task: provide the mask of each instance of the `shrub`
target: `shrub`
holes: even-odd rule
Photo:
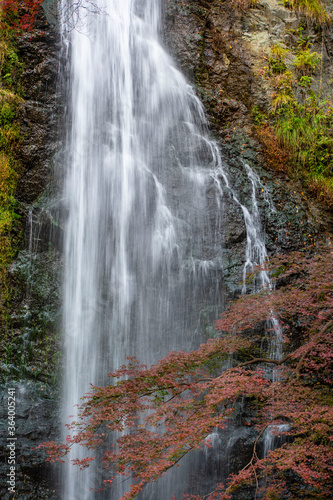
[[[287,55],[290,51],[279,44],[275,44],[271,49],[268,61],[269,63],[269,67],[273,73],[277,73],[278,74],[282,73],[286,71],[287,67],[285,63],[285,59]]]
[[[297,71],[302,75],[309,75],[313,74],[316,70],[318,66],[321,61],[321,55],[316,52],[311,52],[310,49],[300,50],[297,55],[296,59],[293,63]]]
[[[320,101],[317,97],[313,95],[306,100],[304,104],[297,104],[287,110],[283,115],[278,118],[276,126],[277,137],[287,145],[294,154],[295,160],[304,168],[313,174],[329,176],[333,175],[332,169],[333,155],[333,138],[332,134],[333,118],[333,111],[328,101]]]
[[[331,20],[324,6],[320,0],[285,0],[284,2],[286,6],[290,6],[293,10],[297,10],[305,15],[309,21],[318,23],[320,25],[330,24]]]
[[[308,187],[312,194],[320,201],[324,203],[331,209],[333,208],[333,179],[328,179],[322,176],[318,175],[308,176]]]
[[[218,484],[213,492],[206,495],[184,495],[187,500],[233,499],[233,494],[245,486],[250,489],[251,498],[280,499],[305,499],[330,500],[332,492],[333,453],[331,442],[333,427],[332,395],[329,387],[333,380],[332,365],[333,322],[331,313],[333,304],[333,267],[330,249],[321,249],[312,257],[300,252],[272,259],[265,268],[277,275],[276,279],[279,284],[273,291],[263,290],[258,294],[243,296],[230,305],[215,324],[219,334],[191,352],[173,352],[149,368],[139,364],[135,358],[128,358],[127,363],[109,375],[111,382],[104,387],[91,386],[90,392],[81,399],[76,420],[67,426],[69,433],[64,444],[52,442],[43,443],[37,447],[47,449],[48,461],[63,460],[73,446],[79,445],[87,451],[70,462],[84,470],[95,460],[100,469],[104,468],[105,474],[101,489],[106,489],[122,476],[130,480],[127,493],[123,493],[120,500],[134,500],[146,485],[156,481],[172,467],[179,467],[183,456],[195,449],[210,445],[210,434],[228,426],[239,402],[252,400],[257,413],[247,413],[245,423],[253,430],[253,453],[247,465],[228,478],[227,485]],[[272,310],[284,328],[284,356],[279,360],[267,357],[262,349],[258,351],[248,329],[267,319],[268,312]],[[257,452],[257,443],[269,427],[277,435],[282,433],[288,436],[288,441],[261,459]],[[263,365],[273,365],[280,370],[278,380],[273,382],[263,369]],[[109,434],[115,435],[116,443],[103,448]],[[297,324],[303,330],[297,341],[295,328],[288,326]],[[279,430],[278,425],[289,423],[288,431]]]
[[[43,0],[2,0],[2,20],[1,24],[3,29],[14,31],[18,31],[22,30],[29,31],[31,30],[34,24],[38,11]]]

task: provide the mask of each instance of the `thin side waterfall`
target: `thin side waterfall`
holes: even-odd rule
[[[264,434],[264,445],[263,456],[267,456],[270,450],[274,450],[278,446],[280,446],[286,442],[286,437],[285,433],[291,430],[291,426],[288,424],[280,424],[273,426],[275,425],[268,426]]]
[[[254,265],[261,265],[265,263],[268,257],[267,252],[261,232],[260,215],[256,194],[260,187],[264,193],[264,199],[273,213],[275,208],[258,176],[245,162],[244,166],[252,185],[252,213],[249,218],[248,210],[243,211],[247,229],[247,240],[246,260],[243,273],[243,293],[246,293],[246,273],[253,270]],[[268,355],[270,359],[282,360],[283,351],[283,339],[281,326],[273,311],[270,311],[270,315],[267,320],[268,346]],[[285,442],[285,432],[290,431],[290,426],[286,424],[270,425],[266,430],[263,437],[263,456],[265,456],[272,450],[281,445]],[[259,273],[258,280],[259,282],[255,284],[255,292],[265,287],[271,291],[273,286],[268,272],[264,270]],[[280,375],[279,368],[275,367],[266,369],[267,376],[270,376],[273,382],[279,381]]]
[[[263,191],[264,199],[272,213],[276,211],[273,203],[265,187],[261,182],[259,176],[243,161],[243,166],[252,187],[251,194],[251,205],[250,209],[241,203],[236,192],[231,189],[229,180],[226,171],[220,168],[212,174],[216,187],[222,191],[222,187],[220,183],[221,176],[223,178],[225,186],[229,189],[236,204],[240,206],[244,217],[247,237],[246,242],[245,261],[243,269],[243,278],[242,293],[247,293],[247,285],[246,280],[247,274],[253,271],[255,267],[263,265],[267,260],[268,256],[261,225],[257,194],[260,188]],[[282,330],[280,324],[273,311],[270,311],[266,328],[268,340],[268,358],[282,360],[283,344]],[[282,423],[281,425],[269,426],[266,430],[263,437],[263,456],[265,456],[272,450],[283,443],[284,435],[280,438],[277,436],[290,428]],[[271,290],[274,288],[269,274],[266,270],[262,270],[258,274],[254,283],[253,292],[257,292],[264,288]],[[280,375],[277,367],[265,369],[267,375],[274,382],[278,380]]]
[[[254,265],[263,265],[267,260],[268,256],[261,227],[260,218],[260,213],[257,198],[257,193],[260,188],[263,192],[265,201],[268,205],[271,212],[275,212],[275,207],[259,177],[245,162],[244,167],[252,186],[251,203],[252,208],[251,213],[242,207],[247,230],[247,239],[246,260],[243,272],[243,293],[246,293],[246,274],[254,269]],[[271,359],[282,359],[283,346],[282,331],[280,324],[274,312],[270,310],[270,314],[267,320],[267,331],[269,335],[269,350],[268,354]],[[269,273],[263,269],[259,274],[254,290],[256,292],[264,288],[272,292],[273,286]],[[272,380],[275,381],[279,378],[279,369],[273,366],[272,371]]]
[[[75,406],[92,385],[107,384],[107,374],[126,362],[126,357],[135,355],[142,363],[151,364],[173,350],[194,348],[202,341],[206,324],[211,325],[224,307],[223,267],[223,189],[231,190],[216,144],[209,140],[203,107],[193,91],[158,41],[160,6],[158,0],[97,0],[93,3],[83,0],[73,9],[63,0],[63,38],[70,63],[69,86],[69,126],[67,134],[68,159],[64,195],[68,215],[65,230],[65,255],[63,325],[65,350],[64,400],[63,417],[66,423],[76,416]],[[62,500],[93,500],[101,479],[101,472],[92,467],[81,473],[68,464],[64,469]],[[255,263],[261,263],[266,257],[258,210],[250,211],[232,193],[234,200],[242,209],[247,229],[247,240],[244,272]],[[185,461],[180,475],[163,479],[140,497],[146,500],[169,500],[175,494],[186,491],[189,461]],[[126,489],[126,483],[97,496],[102,499],[117,500]],[[268,276],[262,274],[260,286],[267,284]],[[75,449],[69,459],[80,457],[80,451]]]

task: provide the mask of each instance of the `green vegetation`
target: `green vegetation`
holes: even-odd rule
[[[280,114],[277,121],[276,128],[277,135],[283,142],[287,144],[293,153],[296,164],[299,168],[306,169],[309,174],[319,175],[329,177],[333,176],[333,136],[332,132],[333,120],[333,109],[328,101],[321,101],[317,95],[313,94],[306,98],[305,102],[300,104],[295,101],[280,108]]]
[[[18,104],[22,101],[22,91],[19,84],[19,79],[22,69],[22,64],[19,60],[13,40],[7,30],[2,28],[0,42],[0,289],[2,314],[4,314],[4,307],[10,298],[6,272],[8,266],[11,262],[17,250],[19,231],[17,225],[19,217],[16,211],[17,203],[15,199],[15,195],[19,174],[19,166],[16,156],[16,151],[20,141],[20,127],[16,118]]]
[[[281,46],[280,44],[275,44],[271,49],[270,56],[268,61],[269,63],[269,67],[273,73],[275,73],[279,74],[284,72],[287,68],[287,67],[285,63],[285,59],[286,57],[289,52],[289,50]]]
[[[2,361],[0,381],[8,377],[20,379],[36,379],[56,385],[61,358],[57,342],[56,329],[59,320],[57,306],[59,299],[59,287],[57,269],[52,264],[54,255],[51,245],[48,252],[36,258],[26,251],[20,251],[22,247],[22,225],[19,214],[27,214],[25,208],[16,200],[18,183],[23,169],[20,160],[21,134],[18,111],[24,97],[21,78],[23,67],[16,46],[18,38],[26,33],[36,14],[39,3],[31,0],[25,0],[20,5],[21,20],[14,8],[15,0],[7,0],[2,3],[2,17],[0,14],[0,312],[0,357]],[[29,18],[23,15],[30,3],[34,4]],[[29,290],[29,304],[25,301],[27,286]]]
[[[330,24],[331,20],[323,4],[320,0],[284,0],[284,5],[302,13],[306,16],[309,21],[314,22],[320,25]]]
[[[0,152],[0,265],[2,286],[5,279],[4,280],[5,269],[12,259],[14,252],[11,243],[11,232],[14,223],[17,217],[15,213],[15,204],[14,193],[16,188],[16,184],[18,176],[9,158],[2,152]]]
[[[300,50],[297,55],[296,59],[293,63],[298,72],[302,75],[308,75],[313,74],[316,70],[321,60],[321,55],[316,52],[311,52],[309,48],[304,50]]]
[[[275,93],[271,104],[273,109],[274,113],[283,108],[287,106],[293,105],[296,101],[295,100],[293,91],[292,87],[293,79],[293,75],[290,71],[286,71],[286,72],[276,77],[274,80]]]
[[[127,363],[109,375],[110,383],[102,387],[94,386],[81,400],[75,420],[69,425],[65,443],[47,442],[37,448],[47,450],[48,462],[63,461],[72,446],[82,446],[82,453],[72,463],[84,470],[95,460],[96,468],[103,468],[105,473],[101,489],[112,487],[115,477],[130,478],[127,491],[119,500],[134,500],[148,484],[156,481],[172,467],[182,467],[181,458],[193,450],[212,446],[211,433],[229,427],[231,418],[237,418],[237,424],[250,429],[246,436],[247,443],[252,442],[252,456],[240,458],[235,473],[227,478],[226,484],[216,484],[211,492],[184,495],[182,500],[228,500],[240,498],[331,500],[333,484],[333,450],[331,444],[333,421],[331,385],[333,380],[332,363],[333,324],[331,313],[333,304],[333,265],[330,249],[321,248],[312,254],[300,252],[277,256],[265,265],[266,270],[272,272],[278,287],[255,294],[244,295],[230,304],[215,324],[216,333],[196,350],[188,352],[172,352],[149,368],[132,357],[127,359]],[[273,311],[283,330],[283,357],[268,356],[257,328],[266,322],[268,311]],[[283,442],[264,457],[258,452],[265,432],[286,437]],[[112,449],[105,446],[111,434]],[[253,280],[262,267],[252,274]],[[238,445],[237,450],[247,450]]]
[[[318,71],[322,57],[310,48],[311,37],[304,34],[305,29],[302,25],[298,30],[293,30],[294,46],[287,48],[277,44],[272,47],[268,59],[268,65],[265,69],[264,74],[268,78],[274,90],[271,103],[271,115],[268,121],[273,123],[273,127],[269,127],[263,114],[259,124],[257,119],[258,111],[254,120],[259,138],[266,148],[266,157],[269,165],[279,171],[283,170],[292,175],[297,175],[319,200],[325,202],[329,207],[333,207],[333,103],[328,99],[323,98],[320,91],[313,89],[313,75]],[[290,61],[287,66],[286,57],[290,53]]]

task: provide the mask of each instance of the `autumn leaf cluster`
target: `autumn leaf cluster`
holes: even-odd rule
[[[15,31],[23,30],[24,31],[31,31],[33,27],[39,10],[43,0],[1,0],[1,19],[2,17],[1,27]]]
[[[107,475],[103,487],[109,487],[116,476],[130,477],[131,486],[120,500],[134,499],[146,484],[155,481],[172,467],[182,464],[181,460],[186,454],[207,444],[207,437],[214,431],[225,428],[236,413],[237,402],[244,400],[256,405],[256,411],[249,421],[257,436],[253,443],[253,456],[247,466],[229,478],[227,484],[220,484],[204,498],[225,500],[233,498],[239,488],[250,488],[256,497],[261,489],[261,498],[308,498],[331,499],[333,468],[332,435],[333,421],[332,398],[330,391],[332,380],[332,359],[333,319],[332,315],[333,285],[332,253],[324,249],[310,257],[300,253],[274,258],[267,266],[275,283],[275,290],[263,290],[258,294],[241,297],[233,303],[216,323],[217,337],[209,340],[193,352],[173,352],[151,367],[142,365],[134,358],[128,359],[128,363],[109,375],[112,382],[105,387],[92,387],[80,407],[78,420],[68,426],[70,433],[65,444],[44,443],[40,446],[47,449],[49,461],[63,460],[73,445],[81,445],[89,450],[86,458],[72,461],[81,468],[87,467],[100,455],[94,452],[103,448],[110,434],[121,435],[113,446],[106,446],[101,459]],[[284,335],[284,353],[276,360],[263,351],[262,342],[258,342],[258,324],[267,323],[267,317],[273,314],[279,319]],[[263,457],[258,452],[258,444],[267,428],[276,433],[281,432],[281,424],[288,424],[283,427],[286,438],[284,444]],[[279,376],[272,378],[272,368],[279,370]],[[202,497],[188,494],[183,498],[198,499]]]

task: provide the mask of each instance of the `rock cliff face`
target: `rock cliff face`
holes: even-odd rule
[[[246,180],[241,166],[244,161],[257,171],[266,187],[276,210],[272,212],[263,199],[259,200],[269,253],[286,252],[308,245],[325,233],[333,233],[333,220],[330,211],[314,202],[306,191],[296,179],[290,180],[285,175],[270,171],[265,160],[264,149],[258,140],[254,128],[254,110],[269,114],[274,90],[270,81],[263,74],[271,48],[277,44],[285,44],[304,22],[304,17],[299,16],[276,0],[264,0],[257,3],[252,9],[246,10],[237,7],[241,2],[195,0],[191,2],[169,0],[166,10],[165,42],[183,70],[194,84],[205,105],[212,132],[219,142],[226,161],[234,172],[233,179],[237,191],[246,190]],[[323,55],[320,75],[314,76],[314,89],[321,87],[323,95],[329,95],[332,90],[332,55],[331,30],[327,29],[324,33],[308,28],[314,49]],[[239,231],[243,225],[236,211],[227,204],[226,209],[226,248],[233,242],[233,253],[241,260],[241,241],[246,236]],[[294,60],[296,56],[290,53],[289,60]]]
[[[8,270],[8,279],[10,283],[10,301],[5,314],[1,346],[1,387],[0,496],[4,499],[16,498],[51,499],[55,494],[54,470],[42,460],[41,454],[33,449],[42,441],[55,435],[59,430],[57,392],[57,378],[59,374],[59,351],[56,338],[60,288],[59,276],[61,271],[59,247],[59,230],[54,227],[55,210],[52,195],[54,183],[53,165],[55,154],[59,151],[58,128],[61,98],[58,94],[59,35],[48,25],[41,12],[34,31],[17,37],[16,48],[23,66],[20,82],[24,97],[17,110],[17,120],[20,126],[20,143],[15,155],[22,168],[16,194],[17,212],[20,217],[23,243],[17,257]],[[11,386],[15,391],[15,422],[16,426],[15,457],[15,496],[9,491],[8,462],[8,390]]]
[[[169,0],[165,14],[166,21],[165,42],[182,70],[192,82],[205,105],[211,130],[220,146],[232,184],[245,206],[249,201],[249,179],[243,169],[246,162],[260,177],[262,184],[257,193],[266,246],[269,254],[284,253],[303,248],[321,241],[331,242],[333,228],[332,214],[328,208],[315,202],[309,193],[296,178],[290,179],[285,174],[270,170],[264,148],[258,138],[254,125],[256,109],[270,117],[274,88],[263,70],[267,65],[271,48],[279,43],[287,46],[289,37],[297,33],[304,20],[277,0],[261,0],[250,10],[237,9],[237,1],[205,0],[196,0],[188,2]],[[240,279],[244,256],[245,238],[243,215],[226,191],[224,208],[225,218],[225,280],[228,296],[239,293],[237,285]],[[222,438],[221,449],[228,449],[229,462],[221,466],[218,450],[212,459],[214,463],[213,470],[224,470],[229,467],[229,474],[243,468],[250,460],[253,447],[252,432],[242,425],[242,417],[229,437]],[[313,77],[313,89],[329,97],[332,90],[332,33],[329,28],[323,34],[309,25],[307,29],[313,45],[313,49],[322,54],[321,72]],[[238,491],[235,498],[252,500],[255,493],[245,488]],[[286,63],[291,65],[295,58],[291,50]],[[245,407],[244,414],[249,411]]]
[[[24,63],[22,82],[26,97],[19,110],[22,140],[18,155],[23,167],[17,193],[24,234],[24,247],[11,267],[12,300],[10,309],[3,373],[16,386],[17,406],[17,490],[21,495],[14,498],[46,499],[59,498],[54,474],[31,449],[41,441],[56,436],[58,427],[56,379],[59,375],[60,350],[57,344],[57,331],[60,289],[62,232],[60,227],[54,186],[57,182],[52,167],[56,155],[61,149],[58,131],[59,118],[63,113],[57,80],[60,50],[58,36],[41,15],[36,30],[18,39],[18,48]],[[289,181],[285,175],[268,170],[263,149],[253,130],[253,108],[268,113],[273,90],[261,73],[271,46],[286,39],[287,31],[299,28],[300,19],[276,0],[264,0],[248,11],[237,10],[232,2],[217,0],[193,0],[186,3],[180,0],[168,0],[165,9],[165,42],[182,69],[196,88],[205,105],[212,132],[218,141],[228,168],[231,182],[244,204],[249,203],[250,183],[244,167],[246,162],[259,174],[262,184],[257,196],[269,253],[288,252],[327,237],[332,230],[332,217],[324,208],[312,202],[307,193],[297,181]],[[224,208],[225,220],[225,279],[229,298],[238,293],[244,260],[246,237],[242,212],[226,191]],[[315,48],[323,53],[323,68],[316,85],[330,91],[333,53],[332,33],[328,30],[322,39],[313,32]],[[0,419],[3,432],[0,447],[2,457],[1,478],[6,477],[7,383],[2,386],[2,411]],[[252,444],[246,444],[249,436],[245,435],[237,446],[242,448],[245,457]],[[10,499],[6,478],[0,485],[1,498]]]
[[[227,137],[236,126],[250,134],[253,122],[251,115],[251,107],[258,106],[261,110],[269,111],[273,89],[268,80],[263,77],[262,71],[267,62],[270,49],[276,44],[287,44],[296,37],[295,33],[300,26],[308,25],[309,35],[313,49],[322,54],[323,58],[320,73],[315,76],[315,88],[320,86],[324,96],[332,92],[332,29],[328,27],[322,31],[306,21],[305,17],[285,7],[277,0],[262,0],[254,3],[251,9],[241,9],[247,3],[240,0],[195,0],[191,2],[184,2],[180,0],[169,0],[166,9],[166,24],[165,37],[166,43],[178,61],[182,69],[196,85],[205,103],[212,127],[217,129],[221,137]],[[328,12],[333,11],[332,7],[328,2],[327,7]],[[287,58],[294,60],[296,56],[290,53]]]

